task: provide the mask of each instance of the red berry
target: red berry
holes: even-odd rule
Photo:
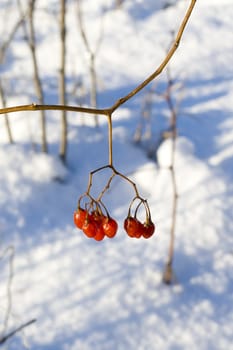
[[[97,226],[97,228],[95,236],[93,237],[96,241],[100,241],[104,239],[105,235],[104,231],[101,224],[99,223]]]
[[[104,231],[103,230],[103,223],[102,225],[104,218],[105,220],[105,216],[97,211],[93,211],[90,216],[90,218],[96,225],[96,233],[93,237],[96,241],[100,241],[104,239],[105,235]]]
[[[73,217],[75,225],[78,227],[76,228],[82,229],[84,223],[86,218],[87,218],[88,214],[87,211],[81,208],[78,208],[74,213]]]
[[[141,237],[141,224],[137,219],[130,216],[126,218],[124,222],[124,228],[128,235],[133,238],[133,237],[137,238]]]
[[[97,231],[97,226],[93,219],[92,220],[89,216],[88,218],[86,218],[82,227],[82,229],[84,233],[87,237],[92,238],[96,235]]]
[[[151,221],[148,223],[144,223],[143,228],[142,234],[144,238],[148,239],[149,238],[152,236],[155,230],[155,226],[153,222]]]
[[[141,237],[143,233],[144,227],[143,229],[143,225],[139,220],[138,223],[137,229],[135,233],[135,238],[141,238]]]
[[[107,237],[112,238],[116,235],[118,227],[118,225],[116,221],[112,218],[108,217],[105,217],[102,222],[103,231]]]

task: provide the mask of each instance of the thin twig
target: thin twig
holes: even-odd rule
[[[10,33],[7,39],[1,46],[0,49],[0,63],[3,63],[5,56],[6,51],[8,48],[16,33],[18,29],[24,20],[25,15],[21,15],[21,16],[15,24]]]
[[[185,28],[190,17],[196,2],[196,0],[192,0],[183,20],[181,24],[177,34],[175,40],[163,61],[162,62],[156,70],[150,76],[134,89],[125,96],[116,101],[116,103],[111,107],[111,111],[112,113],[121,105],[130,99],[140,91],[159,75],[160,75],[172,57],[179,46],[181,38],[183,34]]]
[[[36,322],[36,319],[33,319],[23,324],[12,331],[8,333],[8,334],[1,338],[0,339],[0,345],[4,344],[8,339],[12,337],[17,333],[21,331],[23,329],[32,324]]]
[[[68,111],[79,112],[83,113],[92,114],[109,115],[109,109],[97,109],[86,107],[73,106],[63,105],[50,105],[44,104],[46,105],[41,105],[34,103],[27,105],[22,105],[11,107],[1,108],[0,110],[0,114],[1,114],[24,111],[29,111],[50,110],[55,110],[60,111],[64,110]]]
[[[122,178],[131,184],[134,189],[135,193],[135,195],[137,198],[141,198],[138,191],[136,184],[129,178],[115,169],[113,165],[109,164],[104,166],[103,166],[94,170],[95,171],[90,172],[89,176],[89,180],[86,194],[89,195],[90,195],[90,193],[92,185],[92,179],[94,174],[101,171],[102,170],[108,168],[112,170],[113,174],[118,176]],[[102,192],[101,191],[100,197],[102,198],[103,195],[107,190],[109,186],[109,181]],[[111,181],[113,179],[113,175],[112,177]]]
[[[167,77],[168,83],[167,90],[165,95],[165,99],[168,105],[171,117],[171,138],[172,142],[171,149],[171,164],[169,168],[171,176],[171,180],[173,193],[172,208],[172,212],[170,232],[170,238],[167,263],[166,263],[163,275],[163,282],[167,284],[171,284],[175,279],[173,269],[173,265],[175,244],[175,240],[176,220],[177,216],[178,196],[177,182],[175,168],[175,164],[177,133],[177,118],[178,114],[177,106],[173,103],[172,96],[172,90],[174,85],[174,81],[171,77],[169,68],[167,70]]]
[[[14,143],[12,133],[9,119],[7,114],[5,114],[5,124],[7,132],[9,143],[13,144]],[[6,101],[4,89],[0,78],[0,99],[3,107],[5,108],[6,106]]]
[[[9,246],[5,249],[0,258],[1,261],[9,252],[9,273],[7,285],[6,289],[7,299],[7,305],[4,320],[3,324],[3,328],[1,332],[3,334],[5,334],[6,330],[7,330],[10,317],[11,313],[12,305],[12,297],[11,290],[14,273],[14,246],[10,245],[12,246]]]
[[[95,65],[97,54],[101,45],[101,43],[103,35],[103,25],[101,25],[99,36],[95,49],[92,49],[89,43],[83,23],[82,13],[81,8],[81,0],[77,0],[77,13],[79,25],[79,28],[82,39],[88,53],[89,57],[89,71],[91,84],[90,91],[90,101],[91,107],[96,108],[97,106],[97,82],[96,65]],[[95,123],[97,127],[99,124],[97,115],[95,115]],[[101,20],[101,24],[103,23]]]

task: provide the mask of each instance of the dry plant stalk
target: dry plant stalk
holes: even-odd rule
[[[11,290],[14,273],[14,262],[15,250],[13,245],[7,247],[0,257],[0,261],[6,257],[8,256],[9,264],[9,270],[8,279],[6,287],[7,306],[3,323],[3,329],[1,330],[0,343],[1,345],[1,338],[4,338],[4,336],[8,328],[8,325],[11,314],[12,304],[12,292]]]
[[[144,137],[146,140],[150,140],[152,136],[151,123],[152,105],[153,103],[154,87],[150,89],[149,89],[145,95],[143,99],[142,104],[140,115],[140,119],[136,128],[135,131],[133,138],[134,142],[138,144],[138,143],[142,142],[143,135],[144,133]],[[146,131],[143,133],[144,129]]]
[[[125,0],[115,0],[115,8],[120,8],[122,5],[124,1]]]
[[[66,90],[65,77],[66,71],[65,73],[66,55],[66,0],[61,0],[60,5],[60,35],[61,53],[60,57],[61,57],[59,77],[59,100],[61,105],[65,105],[66,103]],[[65,162],[66,158],[67,148],[67,118],[66,111],[64,108],[61,112],[61,139],[59,155],[63,162]]]
[[[34,81],[36,93],[39,103],[42,104],[44,103],[44,99],[41,81],[40,79],[39,72],[38,62],[36,53],[36,49],[34,21],[34,16],[36,0],[31,0],[29,4],[28,19],[29,17],[29,33],[28,42],[30,49],[32,58],[34,74]],[[42,152],[47,152],[47,146],[46,125],[46,120],[45,111],[41,111],[40,122],[41,120],[41,144]]]
[[[5,114],[5,125],[7,132],[9,143],[12,144],[14,143],[12,133],[9,119],[8,114]],[[5,94],[2,84],[1,79],[0,82],[0,95],[1,103],[4,109],[6,106],[6,101]]]
[[[172,96],[172,90],[174,86],[174,82],[170,75],[170,71],[171,70],[167,69],[167,75],[168,83],[167,90],[164,96],[168,106],[170,113],[171,118],[170,129],[170,136],[172,141],[171,152],[171,164],[169,168],[171,176],[172,188],[173,193],[172,204],[172,213],[170,231],[170,240],[169,245],[167,262],[164,269],[163,276],[163,282],[167,284],[171,284],[175,279],[173,268],[174,253],[175,239],[176,221],[178,201],[178,193],[176,177],[175,166],[175,157],[177,134],[177,106],[173,103]]]
[[[30,0],[28,6],[27,14],[28,20],[28,30],[24,19],[23,26],[24,34],[28,44],[30,51],[32,60],[34,76],[34,81],[35,91],[39,104],[44,104],[44,97],[41,80],[40,79],[39,68],[36,50],[36,39],[34,21],[34,16],[35,10],[36,0]],[[42,152],[47,152],[47,145],[46,124],[46,120],[45,111],[41,110],[40,116],[41,132],[41,148]],[[26,17],[23,12],[22,5],[20,0],[18,0],[18,7],[22,17]]]
[[[160,75],[171,59],[178,47],[182,37],[184,31],[192,12],[196,2],[196,0],[191,0],[190,4],[182,21],[175,39],[170,49],[165,57],[161,63],[158,67],[153,73],[134,89],[124,96],[116,101],[113,105],[108,108],[101,109],[88,107],[83,107],[63,105],[41,105],[33,103],[28,105],[24,105],[9,107],[4,108],[0,109],[0,114],[10,113],[20,111],[27,111],[50,110],[61,110],[69,111],[85,113],[94,115],[96,114],[108,116],[113,114],[118,108],[134,96],[139,92],[158,76]]]
[[[23,21],[23,17],[21,17],[15,24],[8,36],[6,40],[1,44],[0,51],[0,64],[4,63],[6,52],[18,29],[22,23]],[[5,114],[5,125],[7,132],[9,143],[13,144],[12,143],[14,142],[11,129],[10,122],[7,114]],[[0,80],[0,96],[2,107],[5,108],[6,106],[6,98],[3,83],[2,85],[1,77]]]
[[[24,323],[10,332],[4,336],[0,338],[0,346],[4,344],[5,342],[11,338],[16,334],[25,328],[32,324],[36,322],[36,319],[33,319],[29,321],[25,323]]]
[[[86,33],[83,22],[81,6],[81,0],[77,0],[77,11],[79,27],[80,33],[87,52],[89,56],[89,64],[90,86],[90,103],[91,107],[96,108],[97,108],[97,83],[96,64],[96,59],[100,46],[103,35],[102,31],[103,27],[101,25],[99,36],[96,47],[92,49],[89,43]],[[94,116],[95,120],[95,125],[98,126],[99,124],[97,115]]]

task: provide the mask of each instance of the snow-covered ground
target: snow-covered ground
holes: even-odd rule
[[[10,300],[11,309],[7,332],[33,319],[37,320],[4,344],[3,349],[88,350],[176,350],[180,349],[221,350],[231,349],[233,345],[233,212],[233,78],[233,47],[232,43],[233,25],[233,5],[231,0],[225,1],[198,0],[180,46],[171,63],[171,71],[184,85],[184,94],[178,118],[179,133],[176,152],[176,170],[179,192],[174,267],[177,282],[168,287],[160,281],[167,255],[171,220],[172,190],[169,170],[171,147],[169,139],[161,145],[157,154],[158,163],[148,159],[144,150],[130,142],[140,116],[143,93],[119,109],[114,116],[114,163],[116,168],[137,183],[140,193],[148,199],[157,233],[149,240],[133,240],[126,235],[122,227],[133,193],[128,183],[120,179],[114,181],[105,199],[111,214],[119,223],[119,231],[115,239],[96,242],[87,238],[73,226],[73,214],[78,198],[86,189],[89,172],[108,163],[107,122],[101,117],[99,130],[93,128],[92,118],[69,114],[69,134],[68,165],[66,169],[58,160],[59,112],[47,112],[49,136],[49,156],[32,151],[30,136],[37,142],[38,119],[36,113],[17,113],[9,116],[16,142],[13,146],[8,144],[2,115],[0,121],[0,327],[1,332]],[[126,0],[121,10],[105,12],[102,16],[100,8],[111,6],[111,1],[97,1],[85,0],[84,5],[85,25],[91,45],[95,47],[102,24],[103,36],[97,58],[100,106],[109,106],[152,72],[161,61],[171,40],[169,31],[176,30],[189,2],[180,0],[177,6],[159,11],[160,2]],[[36,20],[41,32],[38,40],[40,68],[46,93],[46,103],[56,103],[58,55],[54,54],[59,48],[56,17],[57,2],[39,0]],[[7,105],[30,103],[35,100],[31,78],[32,68],[28,49],[23,40],[23,34],[19,31],[0,71],[8,89]],[[75,2],[70,2],[68,13],[68,83],[70,90],[76,78],[82,73],[88,83],[87,56],[78,31],[75,13]],[[7,33],[17,17],[16,5],[6,12],[5,8],[8,2],[4,1],[0,6],[2,21],[0,25],[1,38]],[[155,103],[154,131],[164,123],[165,105]],[[9,285],[9,252],[3,253],[10,245],[14,246],[13,277]],[[100,191],[107,178],[96,174],[92,186]],[[158,80],[158,86],[164,86],[167,77],[163,74]],[[7,296],[10,288],[11,300]]]

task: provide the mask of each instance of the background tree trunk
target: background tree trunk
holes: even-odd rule
[[[61,0],[60,5],[61,6],[60,11],[60,31],[61,53],[61,58],[59,76],[59,103],[63,105],[67,104],[66,103],[66,97],[65,74],[66,52],[66,0]],[[61,139],[59,155],[63,162],[66,162],[67,148],[67,115],[65,110],[64,109],[61,113]]]
[[[35,33],[34,24],[34,13],[36,0],[31,0],[29,4],[29,37],[28,39],[29,45],[31,52],[32,60],[34,72],[34,80],[36,93],[38,100],[40,104],[44,104],[44,99],[41,81],[40,80],[39,73],[38,62],[36,54]],[[46,122],[45,111],[41,111],[41,118],[40,116],[41,124],[41,146],[42,152],[47,152],[47,147],[46,126]]]
[[[14,143],[12,133],[10,124],[9,119],[7,114],[5,114],[5,124],[7,132],[9,143],[13,144]],[[0,96],[2,107],[5,108],[6,106],[5,94],[4,91],[1,80],[0,81]]]

